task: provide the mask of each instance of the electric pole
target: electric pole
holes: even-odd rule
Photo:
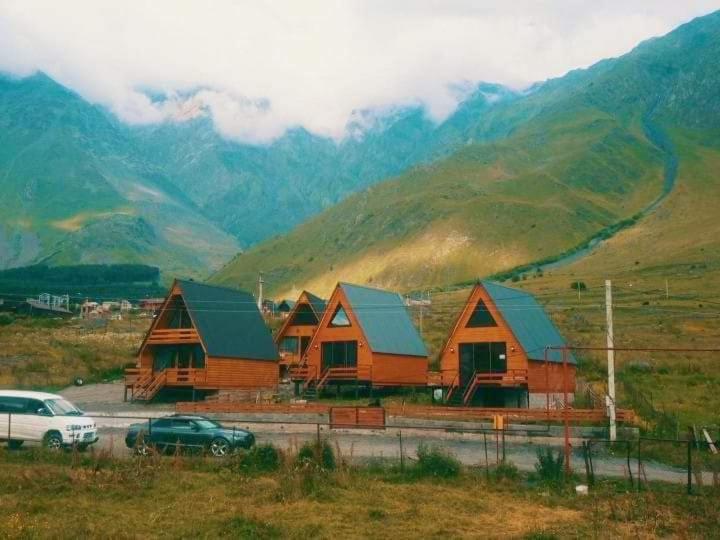
[[[264,281],[262,275],[260,271],[258,278],[258,308],[262,314],[263,298],[263,287]]]
[[[668,281],[669,280],[665,279],[665,284],[666,300],[670,299],[669,298],[669,286]]]
[[[612,301],[612,287],[610,279],[605,281],[606,297],[606,313],[607,335],[607,344],[608,394],[606,398],[610,421],[609,427],[610,429],[610,440],[615,441],[617,436],[616,425],[616,404],[614,362],[614,341],[613,324]]]

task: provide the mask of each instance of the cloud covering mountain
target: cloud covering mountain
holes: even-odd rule
[[[626,52],[640,40],[663,33],[685,21],[717,8],[717,1],[553,2],[518,1],[493,4],[461,0],[440,2],[241,2],[219,0],[209,3],[178,1],[103,3],[86,0],[64,2],[3,0],[0,4],[0,69],[21,76],[40,70],[93,103],[107,106],[125,123],[140,124],[185,120],[208,115],[221,135],[243,142],[267,143],[281,137],[289,128],[302,127],[315,134],[341,140],[355,111],[422,105],[435,122],[447,118],[464,98],[462,87],[488,79],[517,88]]]

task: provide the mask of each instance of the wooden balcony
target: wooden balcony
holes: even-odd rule
[[[488,386],[513,387],[526,386],[528,383],[528,369],[510,369],[505,372],[499,373],[475,373],[475,384],[478,386]]]
[[[150,345],[162,345],[185,344],[189,344],[200,343],[199,333],[193,328],[182,328],[180,329],[154,329],[148,338],[146,343]]]

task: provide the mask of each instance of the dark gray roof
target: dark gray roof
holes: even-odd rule
[[[522,346],[529,359],[544,360],[544,351],[546,347],[567,345],[544,309],[537,301],[533,295],[524,291],[507,287],[490,281],[481,281],[482,285]],[[548,361],[562,362],[562,352],[557,350],[548,351]],[[571,352],[568,356],[568,361],[574,364],[575,359]]]
[[[373,352],[426,357],[428,353],[424,343],[412,321],[401,296],[396,293],[341,282],[340,286],[348,299],[351,308],[359,322]]]
[[[252,295],[244,291],[208,285],[192,281],[177,280],[187,308],[209,356],[274,361],[279,359],[271,333],[265,324]]]
[[[303,291],[305,292],[313,310],[318,318],[319,320],[323,315],[327,304],[326,300],[320,298],[307,291]]]

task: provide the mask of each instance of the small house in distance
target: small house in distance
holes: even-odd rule
[[[546,407],[548,395],[553,402],[563,398],[563,391],[567,390],[569,400],[575,389],[575,358],[568,352],[565,366],[560,350],[548,350],[546,363],[545,347],[564,346],[563,339],[543,308],[530,293],[483,280],[474,286],[441,353],[440,359],[442,380],[446,398],[450,403],[467,405],[474,404],[490,407]]]
[[[326,301],[307,291],[303,291],[274,337],[280,353],[280,378],[286,377],[289,366],[297,365],[305,353],[323,315],[326,307]]]
[[[295,306],[295,302],[291,300],[287,299],[282,299],[277,305],[277,312],[282,318],[287,318]]]
[[[126,394],[129,389],[133,400],[151,400],[162,388],[188,388],[204,392],[222,390],[276,390],[278,380],[278,356],[272,336],[263,319],[251,294],[243,291],[208,285],[192,281],[176,280],[144,339],[139,351],[137,367],[126,371]]]
[[[427,386],[428,352],[412,321],[401,296],[397,293],[345,283],[339,283],[330,297],[323,316],[308,346],[300,366],[291,370],[291,377],[306,390],[318,390],[329,384],[352,384],[370,387],[413,386]]]

